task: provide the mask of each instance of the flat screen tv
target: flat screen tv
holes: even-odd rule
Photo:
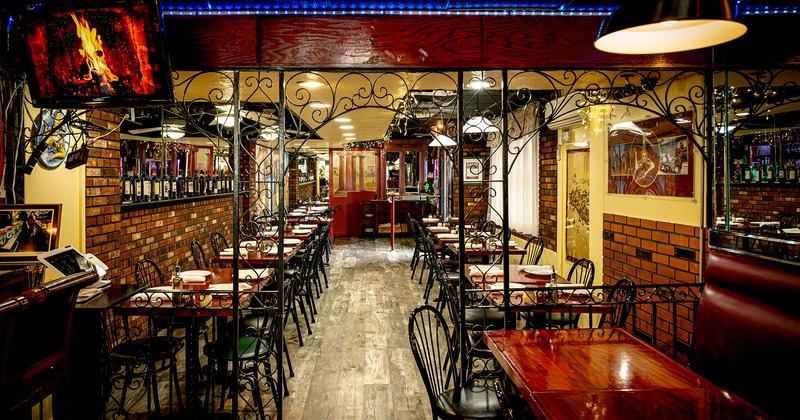
[[[34,107],[75,109],[103,107],[114,108],[174,102],[174,95],[161,14],[158,0],[114,0],[110,1],[74,1],[52,2],[27,6],[18,18],[23,42],[23,54],[27,61],[28,86]]]

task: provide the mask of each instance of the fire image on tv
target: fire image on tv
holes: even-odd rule
[[[173,93],[168,58],[166,54],[162,19],[157,0],[126,0],[94,6],[88,3],[50,3],[22,14],[20,18],[27,55],[30,61],[28,80],[33,106],[51,108],[116,107],[173,102]]]

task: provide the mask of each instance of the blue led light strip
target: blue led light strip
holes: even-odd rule
[[[221,10],[197,10],[162,7],[162,11],[165,16],[237,16],[258,15],[281,16],[364,16],[375,15],[379,16],[386,15],[409,16],[554,16],[568,16],[572,17],[589,16],[606,16],[611,13],[612,9],[584,10],[535,10],[531,9],[507,10],[396,10],[389,9],[371,10],[321,10],[299,9],[287,9],[235,10],[231,9]]]

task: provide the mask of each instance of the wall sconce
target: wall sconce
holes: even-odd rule
[[[745,25],[734,20],[734,14],[728,0],[635,0],[626,2],[603,21],[597,39],[594,44],[597,49],[606,52],[622,54],[649,54],[666,53],[691,50],[709,47],[731,41],[745,34],[748,29]]]

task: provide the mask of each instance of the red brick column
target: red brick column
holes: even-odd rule
[[[557,192],[558,188],[557,165],[557,158],[558,140],[557,131],[543,129],[540,134],[539,143],[540,148],[539,153],[540,158],[539,171],[539,234],[543,239],[546,249],[556,250],[557,232]]]

